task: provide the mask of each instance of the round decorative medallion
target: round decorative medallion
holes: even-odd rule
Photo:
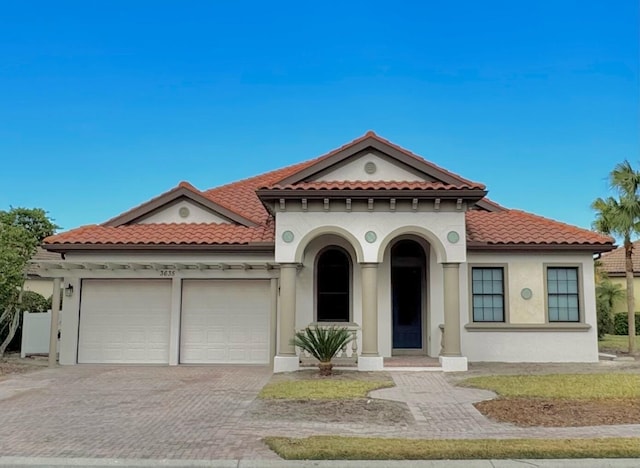
[[[451,243],[453,244],[457,243],[460,239],[460,235],[455,231],[449,231],[447,235],[447,240]]]
[[[295,237],[293,232],[289,230],[282,232],[282,240],[286,243],[292,243]]]
[[[189,216],[190,212],[189,208],[184,206],[180,208],[178,213],[181,218],[186,218]]]
[[[527,300],[531,299],[532,295],[532,290],[529,288],[523,288],[521,291],[521,297],[526,300]]]
[[[377,167],[375,163],[371,161],[370,161],[365,164],[364,169],[367,174],[373,174],[377,171]]]
[[[374,243],[377,239],[377,234],[373,231],[369,231],[365,233],[365,240],[369,243]]]

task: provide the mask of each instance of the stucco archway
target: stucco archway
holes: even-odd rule
[[[304,236],[297,245],[294,258],[296,263],[302,263],[304,259],[304,253],[309,244],[317,238],[326,235],[334,235],[342,238],[349,243],[355,254],[355,258],[356,262],[360,263],[364,261],[364,254],[361,244],[353,234],[343,228],[336,226],[323,226],[314,229],[305,234]]]
[[[403,226],[389,233],[381,242],[378,250],[377,259],[378,263],[382,263],[384,258],[385,253],[391,242],[402,236],[416,236],[425,240],[432,246],[436,254],[436,259],[438,263],[447,263],[447,254],[446,249],[439,238],[432,232],[424,227],[416,226]]]

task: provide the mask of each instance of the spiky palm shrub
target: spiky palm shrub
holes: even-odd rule
[[[296,333],[292,341],[293,345],[309,353],[319,361],[318,367],[321,376],[328,376],[332,374],[332,365],[331,361],[339,351],[353,340],[352,334],[347,328],[334,326],[322,327],[308,327]]]

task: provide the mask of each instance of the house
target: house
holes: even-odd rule
[[[449,172],[370,132],[321,157],[209,190],[199,190],[186,182],[100,225],[86,226],[46,238],[44,248],[64,255],[64,260],[39,263],[47,276],[63,278],[64,297],[60,363],[156,363],[161,364],[270,363],[276,372],[297,370],[300,361],[290,341],[295,331],[311,324],[342,323],[358,335],[354,350],[359,370],[382,370],[384,357],[408,354],[438,357],[445,371],[467,370],[467,361],[552,362],[597,362],[593,253],[612,250],[612,238],[518,210],[510,210],[487,199],[485,186]]]
[[[620,285],[623,290],[627,290],[625,260],[625,252],[624,245],[609,252],[603,253],[600,258],[600,269],[605,273],[612,283]],[[633,242],[632,258],[634,275],[634,290],[636,310],[640,307],[640,240]],[[626,296],[615,301],[613,307],[612,313],[627,313],[627,303]]]

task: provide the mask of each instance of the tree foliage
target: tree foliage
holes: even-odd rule
[[[612,282],[611,280],[601,273],[600,277],[596,283],[596,299],[597,319],[598,325],[597,330],[599,339],[603,338],[605,334],[610,334],[614,333],[613,309],[614,303],[625,297],[625,290],[618,284]]]
[[[625,251],[625,265],[627,288],[627,301],[629,332],[629,353],[635,353],[635,334],[633,270],[633,245],[631,237],[640,234],[640,197],[638,193],[640,186],[640,172],[634,170],[628,161],[624,161],[615,166],[609,175],[610,188],[615,192],[617,197],[599,198],[593,202],[592,207],[596,212],[596,217],[593,226],[596,230],[622,239]]]
[[[44,238],[53,234],[58,227],[53,222],[44,210],[37,208],[32,209],[24,208],[12,208],[7,211],[0,210],[0,357],[1,357],[14,336],[19,324],[19,313],[23,296],[23,287],[29,261]]]

